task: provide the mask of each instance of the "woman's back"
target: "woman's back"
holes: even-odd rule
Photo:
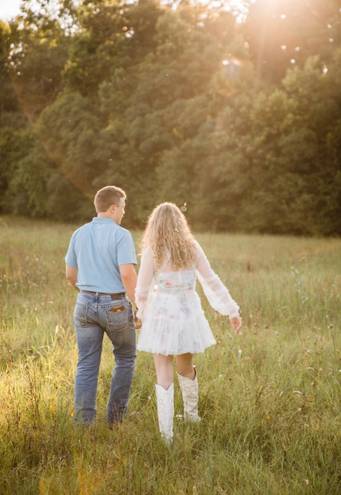
[[[159,426],[161,433],[168,443],[173,439],[174,395],[172,358],[176,356],[179,380],[184,402],[185,419],[196,422],[201,420],[198,414],[198,383],[192,361],[193,354],[203,351],[216,343],[212,332],[201,305],[201,301],[195,289],[196,279],[198,278],[212,307],[223,314],[229,315],[238,314],[238,306],[231,297],[227,289],[212,269],[202,249],[193,237],[183,214],[175,204],[163,203],[154,209],[149,218],[143,238],[143,251],[136,289],[136,302],[138,306],[138,317],[143,320],[137,348],[153,354],[158,380],[156,388]],[[235,320],[240,328],[240,317]]]
[[[166,291],[174,292],[174,293],[183,291],[184,290],[195,290],[196,274],[194,267],[193,269],[186,269],[174,271],[166,270],[162,270],[155,273],[154,282],[155,280],[155,289]]]
[[[203,250],[197,241],[195,241],[195,258],[193,267],[187,267],[175,271],[170,258],[166,253],[163,261],[160,267],[156,266],[152,249],[149,247],[145,249],[142,255],[141,265],[136,290],[136,295],[137,303],[140,309],[140,316],[142,317],[143,309],[147,301],[149,292],[161,291],[164,293],[167,291],[174,294],[184,291],[194,291],[197,277],[211,306],[217,311],[225,315],[239,314],[239,308],[230,295],[228,290],[213,270]]]

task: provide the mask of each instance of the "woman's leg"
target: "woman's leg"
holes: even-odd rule
[[[195,422],[201,421],[198,412],[198,382],[195,368],[193,365],[193,354],[188,353],[176,356],[176,363],[177,373],[182,394],[184,407],[184,417],[186,421]]]
[[[189,353],[178,355],[176,357],[176,365],[177,373],[180,375],[193,380],[195,377],[195,369],[193,366],[193,354]]]
[[[158,354],[154,354],[154,361],[157,378],[157,384],[162,386],[164,389],[168,389],[173,382],[173,356],[167,356]]]
[[[157,378],[157,383],[155,387],[157,402],[158,422],[161,435],[168,444],[172,442],[173,436],[174,399],[173,370],[173,356],[166,356],[155,354],[154,356],[154,360]]]

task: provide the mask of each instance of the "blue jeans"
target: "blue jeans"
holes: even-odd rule
[[[77,422],[90,423],[96,418],[96,398],[98,378],[104,332],[106,333],[112,342],[116,365],[113,370],[110,393],[107,409],[107,416],[109,424],[121,421],[127,407],[129,393],[133,376],[136,354],[136,340],[134,322],[131,304],[124,296],[117,300],[112,300],[110,295],[98,295],[79,292],[74,312],[74,323],[77,335],[78,353],[78,360],[75,384],[75,418]]]

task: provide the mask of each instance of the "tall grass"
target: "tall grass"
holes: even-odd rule
[[[72,312],[76,293],[64,283],[64,255],[72,228],[68,226],[3,217],[0,221],[0,363],[1,375],[0,398],[0,494],[9,494],[121,494],[232,495],[337,494],[341,492],[340,384],[341,372],[340,351],[341,303],[341,240],[238,235],[208,234],[198,236],[214,267],[241,306],[244,325],[243,336],[233,336],[225,319],[204,306],[219,344],[196,358],[200,387],[200,411],[203,421],[198,425],[187,426],[176,418],[174,446],[169,449],[161,443],[158,432],[153,387],[155,381],[151,356],[139,353],[128,415],[124,423],[111,432],[105,424],[105,405],[108,394],[113,359],[108,341],[104,347],[98,393],[98,417],[95,425],[87,429],[73,424],[73,382],[76,360],[76,349],[72,323]],[[176,393],[176,414],[181,415],[182,408],[178,387]]]

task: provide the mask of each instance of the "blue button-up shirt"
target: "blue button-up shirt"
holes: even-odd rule
[[[117,224],[111,218],[95,217],[91,222],[82,226],[73,233],[65,259],[67,265],[77,269],[77,287],[81,290],[109,293],[116,293],[125,291],[121,278],[119,270],[119,265],[126,264],[136,264],[136,256],[134,244],[132,237],[129,231]]]

